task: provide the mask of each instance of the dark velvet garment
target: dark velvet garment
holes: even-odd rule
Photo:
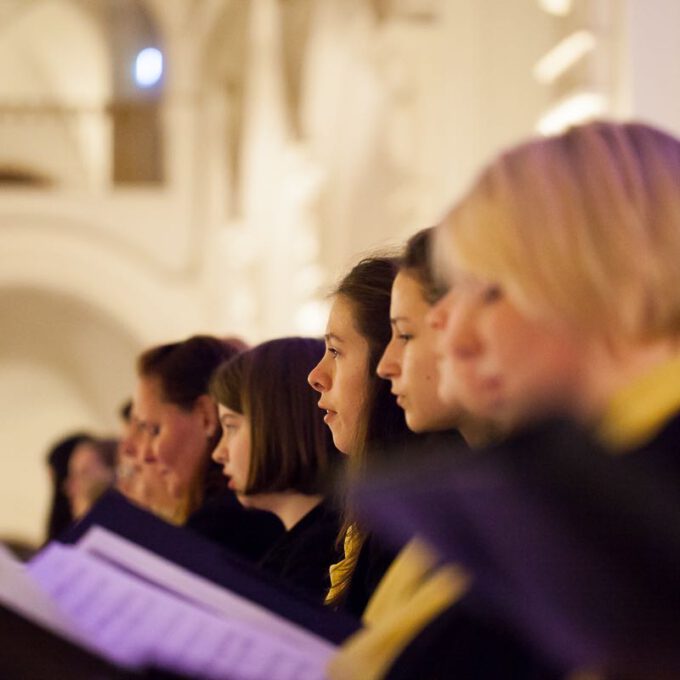
[[[249,562],[258,562],[263,556],[284,533],[286,528],[273,513],[244,508],[228,485],[221,466],[210,459],[205,471],[203,485],[203,503],[187,518],[186,527],[196,532],[225,548],[238,557]]]
[[[337,540],[341,522],[338,512],[325,501],[318,504],[291,528],[280,537],[259,563],[262,569],[278,577],[295,589],[322,603],[330,587],[329,567],[341,559],[341,552],[337,547]]]
[[[273,513],[244,508],[231,490],[225,488],[219,495],[215,494],[204,502],[201,507],[189,517],[186,524],[188,528],[217,543],[242,559],[251,562],[258,562],[285,533],[285,527]]]
[[[417,677],[432,680],[449,680],[453,678],[473,678],[477,680],[563,680],[566,672],[531,648],[503,622],[483,613],[464,599],[445,610],[417,635],[396,659],[386,675],[384,680],[410,680]]]
[[[606,453],[589,435],[567,423],[555,421],[533,427],[496,447],[445,467],[411,472],[389,480],[376,480],[358,495],[367,517],[397,537],[418,532],[448,560],[464,565],[474,577],[466,598],[429,624],[395,663],[392,678],[406,677],[436,654],[446,659],[452,670],[472,668],[488,661],[483,644],[452,646],[464,617],[466,625],[486,629],[492,650],[499,644],[540,665],[542,658],[565,670],[596,668],[606,677],[680,677],[680,617],[680,578],[680,417],[675,417],[650,441],[634,450],[619,454]]]

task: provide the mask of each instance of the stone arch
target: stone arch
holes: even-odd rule
[[[17,203],[13,210],[9,204],[0,214],[0,286],[22,286],[35,287],[73,297],[102,310],[127,329],[130,334],[143,344],[191,331],[202,324],[201,288],[185,276],[160,262],[153,250],[153,243],[140,244],[117,238],[106,223],[96,221],[86,206],[79,211],[51,210],[49,202],[42,204],[39,210],[28,211],[26,204]]]
[[[0,341],[0,445],[3,451],[3,474],[0,480],[0,534],[19,535],[37,544],[41,539],[50,493],[44,457],[51,442],[73,430],[86,429],[103,434],[115,434],[117,430],[116,409],[133,388],[133,358],[139,350],[138,342],[125,327],[107,313],[75,297],[31,285],[1,285],[0,290],[0,316],[3,330]]]

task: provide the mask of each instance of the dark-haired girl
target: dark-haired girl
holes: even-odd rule
[[[403,414],[390,391],[389,383],[376,376],[376,367],[391,335],[390,318],[390,292],[397,269],[396,260],[386,257],[373,257],[362,260],[346,275],[334,293],[325,336],[326,351],[322,359],[309,375],[308,381],[321,395],[318,405],[325,413],[324,419],[331,431],[336,448],[350,456],[353,467],[357,470],[363,467],[369,458],[374,461],[403,447],[412,437],[406,426]],[[386,549],[372,536],[366,534],[348,513],[345,525],[345,559],[332,568],[331,578],[334,583],[326,602],[360,618],[371,595],[395,556],[395,551]]]
[[[316,403],[316,395],[304,378],[324,353],[323,341],[309,338],[290,337],[272,340],[240,354],[220,367],[211,384],[211,392],[218,403],[222,437],[213,453],[213,459],[222,466],[229,485],[244,506],[269,511],[277,515],[287,530],[260,563],[261,567],[322,602],[330,585],[329,566],[338,560],[336,540],[340,524],[339,515],[324,497],[330,483],[334,466],[340,462],[340,455],[331,442]]]

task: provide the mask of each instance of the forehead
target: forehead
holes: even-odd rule
[[[424,297],[422,287],[417,278],[407,272],[401,271],[396,276],[392,289],[390,312],[392,318],[399,317],[407,317],[414,320],[425,315],[429,308],[429,306]]]
[[[142,376],[138,378],[133,397],[133,418],[142,421],[173,417],[176,413],[182,411],[176,405],[164,400],[160,380],[155,377]]]
[[[218,414],[220,418],[227,416],[234,416],[239,417],[243,415],[228,407],[219,403],[217,404],[218,410]]]
[[[92,460],[96,460],[98,456],[97,452],[89,442],[84,442],[77,445],[74,450],[69,461],[71,465],[82,465],[87,463]]]
[[[133,399],[133,411],[143,405],[155,404],[161,402],[161,389],[159,379],[146,376],[140,376],[137,381]]]
[[[331,334],[336,336],[344,341],[363,338],[356,328],[352,303],[348,298],[342,295],[336,295],[333,301],[329,314],[326,330],[327,334]]]

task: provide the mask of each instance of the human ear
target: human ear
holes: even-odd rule
[[[218,420],[217,407],[213,398],[209,394],[205,394],[198,397],[194,405],[194,409],[200,419],[206,438],[211,439],[217,431],[218,425]]]

